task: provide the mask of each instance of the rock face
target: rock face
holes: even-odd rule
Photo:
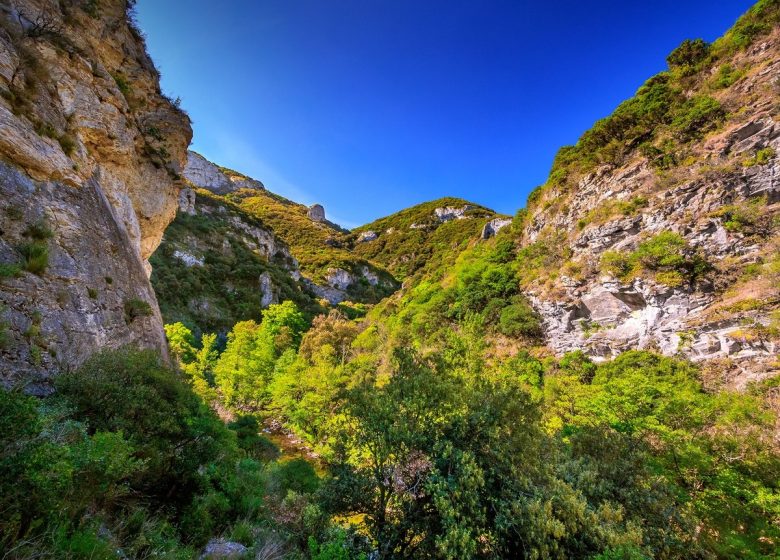
[[[246,557],[248,550],[244,545],[236,542],[227,541],[223,539],[216,539],[209,542],[204,549],[199,560],[239,560]]]
[[[436,208],[434,211],[434,215],[440,222],[444,222],[456,219],[464,219],[468,211],[472,209],[473,207],[469,205],[458,208],[452,207],[446,207]]]
[[[261,182],[219,167],[194,151],[188,151],[187,160],[183,173],[184,177],[192,184],[219,194],[227,194],[242,189],[264,190],[264,186]]]
[[[30,392],[47,392],[47,379],[62,368],[77,366],[98,348],[133,344],[167,350],[155,297],[148,280],[149,258],[179,206],[180,175],[192,133],[188,117],[160,92],[159,75],[145,51],[143,39],[128,21],[123,0],[102,0],[98,17],[90,17],[78,4],[45,0],[24,0],[0,5],[0,157],[0,168],[0,264],[22,267],[18,277],[0,278],[0,321],[9,335],[0,354],[0,380],[6,387],[23,379],[31,381]],[[50,29],[40,30],[34,22],[44,13],[52,22]],[[30,262],[30,251],[39,253],[38,264]]]
[[[494,236],[503,228],[511,224],[513,220],[510,218],[495,218],[486,223],[482,230],[481,237],[483,239],[488,239]]]
[[[549,191],[533,205],[523,233],[523,245],[540,244],[552,251],[568,251],[557,275],[537,280],[526,291],[543,320],[549,345],[558,354],[577,349],[603,360],[631,348],[653,348],[667,355],[680,354],[695,360],[725,359],[738,370],[736,384],[761,376],[777,367],[776,326],[780,296],[778,277],[772,270],[780,245],[777,228],[780,203],[780,125],[777,121],[777,106],[765,101],[780,78],[780,38],[776,32],[767,41],[748,52],[740,63],[751,70],[733,91],[722,93],[723,103],[741,106],[738,116],[729,117],[720,130],[691,147],[690,160],[665,175],[658,173],[639,153],[618,167],[605,165],[581,179],[576,186],[565,192]],[[711,268],[701,279],[670,287],[644,271],[622,282],[610,275],[599,263],[607,250],[629,255],[642,242],[664,232],[674,232],[684,240],[690,252],[699,254]]]
[[[372,241],[378,238],[378,236],[376,232],[370,230],[366,231],[360,233],[356,242],[360,243]]]
[[[313,204],[309,209],[307,213],[308,217],[313,221],[318,222],[326,222],[325,211],[322,205],[318,204]]]

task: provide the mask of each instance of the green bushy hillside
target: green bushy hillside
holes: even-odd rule
[[[486,222],[498,216],[493,211],[462,199],[448,197],[419,204],[357,228],[347,237],[347,241],[355,254],[383,265],[401,280],[416,274],[436,274],[440,268],[454,261],[455,257],[471,243],[477,240]],[[453,219],[441,222],[434,213],[437,208],[467,208],[463,219]],[[368,241],[361,241],[361,233],[374,232],[378,238]]]
[[[329,222],[315,222],[307,216],[307,207],[293,202],[267,191],[241,190],[226,197],[249,214],[257,217],[270,226],[279,237],[289,244],[293,256],[298,260],[302,272],[312,280],[320,284],[326,283],[326,276],[329,268],[339,268],[360,277],[362,267],[367,267],[378,275],[389,285],[395,284],[393,277],[368,260],[355,255],[343,246],[343,237],[346,231]],[[374,302],[392,292],[392,288],[388,290],[366,288],[366,294],[355,294],[359,300]]]
[[[161,311],[166,322],[183,322],[198,332],[225,332],[239,321],[260,318],[264,294],[261,284],[261,275],[269,275],[275,300],[292,300],[309,314],[320,312],[321,308],[312,294],[290,275],[294,264],[288,255],[280,251],[268,258],[257,250],[256,243],[247,232],[237,226],[236,221],[265,232],[269,228],[263,221],[223,198],[200,188],[197,192],[196,214],[190,215],[181,211],[165,232],[163,243],[150,260],[153,270],[151,280],[157,294]],[[181,258],[199,261],[187,263]]]
[[[648,81],[635,96],[558,155],[548,182],[534,193],[512,224],[483,240],[482,228],[498,214],[458,198],[447,198],[420,204],[349,232],[307,217],[307,208],[263,190],[244,189],[222,196],[198,189],[195,213],[180,212],[151,261],[172,362],[131,348],[102,352],[56,379],[57,394],[40,400],[15,391],[0,391],[0,551],[9,559],[203,558],[206,544],[233,546],[236,558],[312,560],[493,560],[512,558],[532,560],[777,560],[780,547],[780,379],[775,350],[765,352],[776,368],[732,384],[736,358],[751,360],[760,354],[688,360],[683,331],[678,348],[665,352],[650,344],[606,355],[554,351],[540,295],[563,301],[570,291],[585,294],[589,280],[624,297],[630,320],[650,320],[628,282],[655,287],[652,313],[678,306],[682,322],[706,296],[725,308],[731,290],[776,296],[780,278],[777,202],[764,193],[749,200],[720,200],[700,217],[689,216],[695,194],[730,185],[777,162],[767,148],[732,154],[718,133],[751,112],[775,126],[780,108],[780,83],[740,90],[741,81],[775,64],[780,46],[780,0],[762,0],[715,44],[688,40],[669,56],[670,70]],[[373,303],[351,316],[316,299],[310,284],[296,279],[296,260],[308,278],[323,284],[336,267],[359,276],[366,267],[388,282],[351,287],[353,300]],[[650,193],[611,193],[595,208],[573,205],[582,178],[602,169],[601,179],[632,162],[647,176]],[[670,207],[680,209],[680,231],[643,231],[638,222],[625,227],[638,242],[592,249],[577,236],[613,219],[630,221],[652,211],[663,218]],[[765,313],[756,322],[741,324],[743,341],[763,335],[768,349],[780,339],[780,313]],[[719,255],[694,245],[695,237],[717,229],[733,234]],[[277,301],[268,303],[260,278],[269,278]],[[585,312],[580,301],[562,309],[569,319]],[[257,236],[266,236],[275,249],[265,258]],[[606,327],[589,322],[580,342]],[[765,50],[751,47],[771,34],[776,42]],[[731,263],[738,274],[713,279]]]

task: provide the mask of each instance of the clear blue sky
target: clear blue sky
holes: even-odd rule
[[[138,15],[152,55],[163,75],[163,91],[181,98],[194,123],[193,148],[214,161],[258,178],[271,190],[302,203],[323,203],[328,217],[350,228],[419,202],[445,196],[461,196],[508,214],[524,206],[527,193],[545,180],[557,148],[572,143],[597,119],[607,115],[652,75],[665,68],[665,56],[685,38],[717,39],[753,2],[746,0],[563,1],[485,0],[139,0]]]

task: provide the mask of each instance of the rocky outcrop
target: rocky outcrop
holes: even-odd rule
[[[483,240],[488,239],[494,236],[502,229],[512,223],[512,218],[494,218],[485,224],[483,228],[481,233],[481,237]]]
[[[369,242],[374,240],[378,238],[378,236],[376,232],[370,230],[362,232],[358,235],[357,242],[360,243]]]
[[[200,560],[240,560],[246,557],[249,551],[245,546],[237,542],[233,542],[222,539],[214,539],[207,544],[200,557]]]
[[[139,32],[128,22],[125,1],[103,0],[96,18],[88,14],[76,3],[47,0],[21,0],[0,5],[0,94],[0,227],[0,261],[8,272],[0,279],[0,320],[8,326],[9,338],[0,353],[0,380],[5,386],[29,380],[28,391],[47,392],[48,378],[62,368],[76,366],[97,349],[132,343],[167,351],[155,297],[148,280],[148,260],[179,205],[180,175],[192,133],[188,117],[160,92],[159,75],[150,60]],[[43,15],[50,24],[42,29],[39,24]]]
[[[307,214],[308,218],[316,222],[326,222],[325,211],[322,205],[319,204],[315,204],[308,208]]]
[[[264,186],[261,182],[232,171],[219,167],[196,152],[190,150],[187,155],[187,161],[183,173],[184,177],[193,185],[223,195],[242,189],[264,190]]]
[[[780,296],[779,279],[773,268],[780,240],[777,224],[780,211],[780,131],[776,107],[766,103],[764,94],[746,96],[746,92],[769,91],[780,81],[780,38],[776,32],[770,40],[748,52],[740,63],[751,69],[734,92],[723,93],[725,103],[739,103],[742,108],[737,116],[731,116],[719,131],[689,148],[688,159],[668,171],[658,172],[639,152],[619,166],[603,166],[579,180],[576,186],[562,193],[550,188],[532,208],[524,227],[523,245],[537,243],[563,256],[559,269],[527,286],[527,294],[542,317],[549,346],[559,354],[579,348],[601,360],[633,348],[654,348],[667,355],[678,354],[697,360],[726,359],[741,372],[733,381],[738,385],[777,368],[777,319]],[[709,271],[700,278],[670,288],[642,269],[623,283],[607,274],[600,261],[607,250],[630,255],[642,242],[664,232],[675,232],[686,242],[687,248],[708,263]]]
[[[459,219],[463,219],[467,217],[467,213],[475,207],[469,205],[465,205],[462,207],[440,207],[434,209],[434,217],[440,222],[444,222]]]

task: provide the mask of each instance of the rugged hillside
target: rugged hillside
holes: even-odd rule
[[[414,206],[355,229],[347,238],[347,242],[355,254],[383,265],[398,278],[403,280],[415,274],[435,271],[445,262],[451,264],[459,253],[475,240],[492,236],[512,221],[507,217],[498,215],[491,210],[459,198],[443,198]]]
[[[669,56],[669,70],[650,79],[635,96],[583,135],[576,146],[561,149],[547,183],[531,194],[518,245],[523,248],[521,284],[541,314],[548,343],[558,353],[580,349],[602,359],[631,348],[656,348],[665,354],[683,353],[695,360],[725,358],[724,367],[742,373],[739,383],[778,368],[775,354],[780,331],[778,271],[780,179],[780,38],[778,2],[762,1],[746,15],[723,37],[710,46],[701,41],[688,41]]]
[[[148,260],[177,209],[178,177],[185,162],[191,131],[188,117],[159,90],[159,75],[145,51],[143,38],[126,16],[127,3],[119,0],[94,2],[22,0],[0,3],[0,216],[0,381],[7,386],[22,380],[31,381],[30,390],[47,391],[40,383],[53,371],[77,365],[97,349],[132,343],[167,351],[154,293],[148,281]]]
[[[162,314],[167,323],[184,322],[197,332],[227,332],[236,322],[259,318],[263,309],[274,303],[291,300],[311,315],[322,311],[314,295],[301,280],[297,261],[291,256],[288,246],[264,223],[224,198],[204,189],[185,189],[182,193],[180,212],[165,233],[163,242],[151,259],[153,270],[151,280],[157,294]]]
[[[334,304],[347,300],[366,302],[375,302],[397,289],[398,284],[388,272],[365,259],[356,256],[344,247],[343,238],[345,230],[327,220],[323,208],[317,204],[310,208],[288,200],[265,189],[262,183],[232,170],[220,167],[206,160],[198,154],[190,152],[184,175],[193,186],[221,195],[249,216],[260,220],[272,229],[274,233],[290,247],[290,252],[299,265],[303,282],[318,297],[323,298]]]

